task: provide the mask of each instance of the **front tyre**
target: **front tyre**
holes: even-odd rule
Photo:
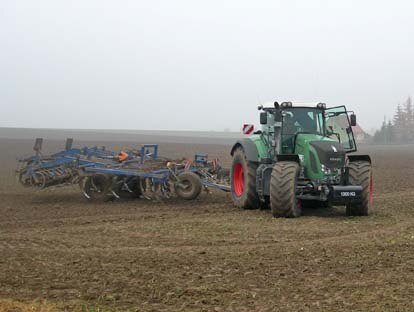
[[[231,180],[231,196],[234,203],[237,207],[244,209],[255,209],[259,208],[260,204],[260,200],[256,190],[256,172],[258,167],[257,163],[248,161],[245,154],[243,149],[240,147],[235,149],[233,156],[231,170],[230,174]]]
[[[369,214],[369,210],[372,197],[372,172],[371,163],[367,161],[355,161],[349,163],[349,183],[352,185],[358,185],[362,186],[363,190],[361,195],[362,199],[360,203],[347,204],[346,209],[346,214],[349,216],[366,216]]]
[[[276,163],[273,167],[271,176],[270,187],[270,204],[273,217],[284,217],[291,218],[300,217],[302,208],[300,200],[296,197],[297,179],[299,172],[299,166],[296,162],[284,161]]]

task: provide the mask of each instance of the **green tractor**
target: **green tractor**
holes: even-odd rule
[[[349,154],[357,150],[352,128],[356,123],[356,115],[342,106],[327,108],[323,102],[310,106],[293,106],[291,102],[282,102],[280,106],[276,101],[272,107],[259,106],[261,129],[249,137],[236,142],[231,151],[232,163],[230,175],[231,179],[231,193],[234,204],[242,209],[253,209],[270,206],[273,217],[300,217],[303,207],[340,205],[345,206],[347,215],[356,216],[368,215],[372,199],[372,173],[370,156]]]

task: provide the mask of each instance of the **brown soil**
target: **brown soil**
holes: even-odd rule
[[[228,195],[222,193],[204,194],[197,200],[189,202],[177,199],[155,202],[140,200],[93,204],[85,202],[77,188],[59,188],[37,191],[20,187],[13,181],[14,157],[22,153],[30,154],[31,141],[0,139],[0,148],[0,311],[29,311],[32,302],[48,302],[44,309],[88,311],[351,311],[414,311],[414,178],[414,147],[378,147],[364,148],[362,152],[371,153],[374,164],[374,209],[369,217],[346,217],[344,208],[306,210],[300,219],[273,219],[267,210],[242,211],[234,208]],[[162,145],[161,153],[169,157],[190,156],[197,151],[209,153],[213,157],[218,156],[229,163],[228,145],[169,144]],[[48,141],[50,150],[58,150],[64,143]],[[122,148],[123,143],[109,144],[110,148]],[[7,304],[16,307],[7,309]]]

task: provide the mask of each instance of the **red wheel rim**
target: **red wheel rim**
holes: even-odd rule
[[[244,189],[244,171],[243,167],[241,163],[237,163],[234,167],[233,172],[233,184],[234,194],[238,197],[242,196]]]
[[[373,183],[372,174],[370,177],[369,193],[369,203],[372,204],[373,202]]]

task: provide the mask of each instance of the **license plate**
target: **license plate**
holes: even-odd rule
[[[345,191],[341,192],[341,197],[356,197],[356,192],[351,191],[347,192],[349,191]]]

